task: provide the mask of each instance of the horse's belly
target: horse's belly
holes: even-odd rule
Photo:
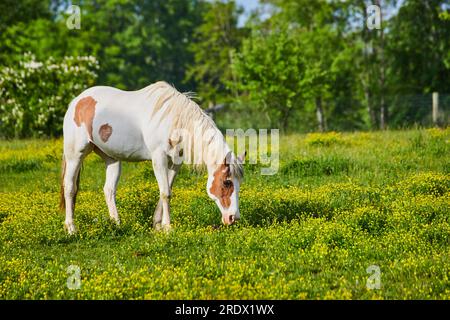
[[[92,137],[94,144],[109,156],[115,159],[127,161],[138,161],[149,160],[151,159],[150,152],[147,147],[143,138],[142,131],[138,124],[136,119],[126,115],[117,116],[109,114],[106,118],[101,114],[94,119],[93,128],[93,133]]]

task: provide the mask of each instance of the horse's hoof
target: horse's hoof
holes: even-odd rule
[[[73,223],[67,224],[69,223],[65,223],[64,226],[64,228],[69,235],[71,236],[76,234],[76,229],[74,224]]]
[[[171,225],[162,225],[162,230],[167,233],[171,231],[172,227],[171,229]]]
[[[162,226],[161,223],[155,223],[153,226],[156,231],[160,231],[162,230]]]
[[[112,221],[118,226],[120,226],[121,222],[120,223],[120,219],[115,218],[111,218]]]

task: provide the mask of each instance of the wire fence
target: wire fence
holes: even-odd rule
[[[450,94],[438,94],[433,103],[433,94],[389,96],[386,100],[387,104],[387,123],[389,127],[408,127],[414,125],[418,125],[427,127],[436,125],[443,126],[449,125],[450,121]],[[433,108],[435,108],[435,114],[433,117]]]
[[[444,94],[438,93],[435,97],[431,94],[388,95],[384,96],[385,116],[384,127],[392,129],[409,128],[416,126],[425,127],[439,126],[444,127],[450,125],[450,94]],[[207,110],[218,123],[219,127],[224,128],[277,128],[295,132],[302,132],[319,131],[318,117],[313,101],[309,105],[301,104],[291,112],[287,128],[267,115],[256,106],[249,103],[238,105],[229,104],[224,107],[220,105],[217,109],[211,108]],[[346,97],[345,96],[323,101],[323,113],[324,127],[327,132],[331,130],[338,131],[371,130],[382,128],[381,119],[380,97],[372,97],[372,109],[370,113],[365,100]]]

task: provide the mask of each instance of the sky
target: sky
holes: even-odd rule
[[[236,0],[237,5],[243,7],[245,11],[243,15],[242,14],[239,20],[239,24],[240,26],[244,25],[245,22],[247,18],[251,11],[257,8],[259,0]]]
[[[257,7],[258,3],[258,0],[236,0],[236,3],[239,5],[243,6],[245,8],[246,12],[248,12],[253,9]]]
[[[245,11],[245,13],[240,17],[239,24],[240,26],[244,25],[245,22],[250,12],[258,7],[259,0],[235,0],[238,5],[243,7]],[[395,15],[400,7],[401,7],[404,1],[405,0],[398,0],[396,8],[392,11],[388,13],[388,16]]]

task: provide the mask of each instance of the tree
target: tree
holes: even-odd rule
[[[191,89],[192,83],[183,83],[187,66],[193,59],[193,55],[188,49],[188,44],[192,42],[195,28],[200,24],[206,4],[206,0],[110,0],[82,1],[78,3],[81,10],[81,28],[69,30],[66,25],[66,19],[69,15],[66,11],[71,1],[44,1],[42,6],[50,13],[34,15],[26,22],[14,22],[14,16],[8,19],[11,23],[6,29],[1,39],[4,51],[8,57],[2,61],[8,64],[14,63],[14,56],[20,57],[26,50],[34,53],[38,59],[43,60],[50,56],[61,58],[65,56],[93,55],[101,62],[98,83],[129,89],[136,89],[158,80],[165,80],[176,85],[181,89]],[[58,9],[50,10],[56,4]]]
[[[242,40],[246,33],[245,28],[238,27],[238,20],[239,16],[242,12],[242,8],[237,7],[235,1],[228,1],[224,2],[216,0],[210,4],[204,15],[202,24],[197,27],[195,31],[195,39],[189,48],[194,56],[194,62],[189,66],[186,78],[187,81],[195,81],[197,90],[201,100],[206,102],[211,105],[228,100],[232,94],[227,83],[234,81],[231,65],[233,61],[233,53],[240,47]]]
[[[0,2],[0,42],[1,46],[0,55],[0,65],[12,64],[19,61],[27,48],[20,46],[20,40],[24,37],[30,37],[27,26],[38,20],[43,20],[50,21],[56,16],[56,10],[54,5],[54,1],[48,0],[25,0],[21,1],[9,0],[4,0]]]
[[[269,20],[274,24],[286,23],[289,27],[289,31],[298,38],[305,64],[305,68],[302,81],[303,85],[301,97],[302,103],[296,106],[302,105],[311,112],[312,107],[317,117],[317,123],[319,131],[327,130],[327,113],[331,119],[331,126],[344,129],[352,123],[359,123],[360,105],[352,102],[359,95],[358,84],[355,80],[355,70],[352,61],[357,53],[353,48],[353,41],[348,32],[349,5],[334,1],[281,0],[266,0],[265,3],[269,3],[277,8]]]
[[[392,121],[394,125],[404,124],[406,118],[411,123],[421,123],[429,114],[428,108],[421,108],[425,99],[431,104],[431,92],[447,93],[449,89],[450,75],[450,65],[445,61],[449,58],[450,46],[450,20],[442,19],[449,11],[448,1],[436,0],[423,1],[415,0],[405,0],[397,15],[391,19],[389,32],[387,36],[386,55],[390,66],[389,85],[396,98],[396,103],[391,105]],[[425,98],[423,94],[430,94]]]
[[[266,113],[271,121],[271,127],[275,124],[287,131],[289,124],[289,120],[293,110],[299,105],[303,89],[310,78],[305,79],[305,62],[298,38],[293,35],[286,26],[278,26],[268,31],[254,30],[252,36],[244,40],[242,50],[236,57],[233,66],[238,79],[236,88],[256,103],[258,111]]]
[[[385,52],[386,34],[388,25],[387,14],[396,4],[396,0],[386,0],[382,2],[378,0],[373,1],[359,0],[353,5],[357,15],[359,14],[362,18],[359,24],[361,27],[355,31],[359,35],[359,39],[363,44],[362,60],[358,59],[362,65],[361,72],[359,75],[363,86],[365,102],[369,119],[369,128],[376,128],[378,124],[381,129],[385,129],[387,125],[388,109],[386,96],[389,91],[387,86],[389,67]],[[373,18],[368,16],[368,8],[373,5],[378,6],[380,15],[380,28],[370,29],[367,25],[368,20]]]
[[[450,50],[450,20],[439,18],[445,16],[444,12],[449,12],[448,1],[438,0],[421,1],[417,0],[405,0],[397,15],[392,20],[388,40],[387,52],[392,69],[392,84],[397,92],[408,93],[430,93],[434,91],[445,92],[449,91],[450,67],[444,63]]]

